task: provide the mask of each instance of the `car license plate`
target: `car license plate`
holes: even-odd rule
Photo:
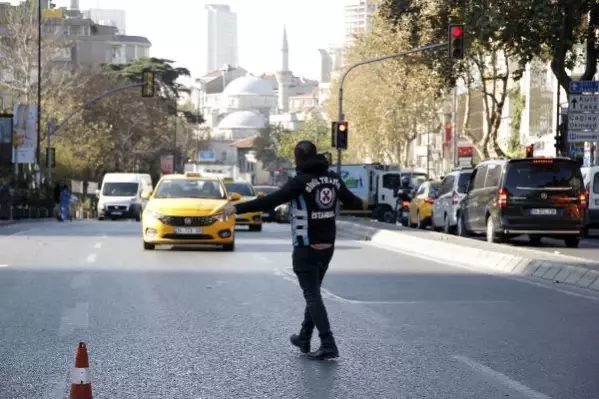
[[[197,235],[202,234],[201,228],[193,227],[182,227],[174,229],[176,234],[193,235]]]
[[[546,215],[556,215],[557,213],[557,209],[551,208],[547,209],[531,209],[530,212],[531,215],[537,215],[541,216]]]
[[[402,213],[402,217],[405,218],[409,217],[408,216],[408,212],[404,211]]]
[[[122,212],[118,211],[115,211],[111,213],[114,215],[122,215]]]

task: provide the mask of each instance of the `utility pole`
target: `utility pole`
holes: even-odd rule
[[[338,98],[338,111],[337,120],[340,122],[344,120],[343,105],[343,93],[345,80],[351,71],[360,66],[374,63],[394,58],[401,57],[420,52],[442,48],[448,46],[449,42],[445,42],[438,44],[434,44],[410,50],[389,55],[372,58],[350,65],[342,75],[339,83]],[[341,171],[342,148],[337,148],[337,171],[340,175]]]
[[[41,98],[41,92],[42,78],[41,74],[42,68],[41,64],[42,42],[42,0],[38,0],[38,30],[37,63],[37,124],[36,155],[36,164],[38,168],[41,163],[41,117],[42,113]]]
[[[50,186],[52,183],[52,169],[54,161],[55,154],[52,150],[51,142],[53,133],[56,126],[56,121],[53,117],[48,123],[47,132],[47,149],[46,153],[47,161],[47,181]]]

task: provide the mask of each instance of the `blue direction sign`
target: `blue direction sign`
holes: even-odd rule
[[[592,93],[599,92],[599,81],[571,81],[569,85],[569,93],[573,94],[574,93]]]

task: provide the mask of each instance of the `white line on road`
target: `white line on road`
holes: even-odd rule
[[[251,255],[256,261],[266,263],[274,263],[273,261],[264,255],[257,253],[255,253]]]
[[[89,322],[89,303],[77,303],[75,307],[70,309],[65,309],[62,316],[59,331],[59,335],[62,337],[69,335],[73,333],[75,329],[84,329],[88,328]]]
[[[91,254],[87,257],[86,261],[89,263],[92,263],[96,261],[96,259],[97,255],[95,254]]]
[[[520,276],[496,270],[492,270],[487,268],[478,268],[454,262],[440,260],[421,253],[411,252],[402,250],[378,243],[355,240],[365,246],[375,247],[413,257],[422,259],[439,264],[450,266],[467,270],[482,274],[504,278],[514,281],[530,285],[563,293],[571,296],[578,297],[594,301],[599,301],[599,297],[597,296],[582,294],[574,291],[540,283],[535,281],[529,276]],[[572,289],[576,289],[578,288],[573,286]]]
[[[8,266],[8,264],[0,264],[0,268],[7,268]]]
[[[482,364],[468,357],[459,355],[453,355],[454,359],[458,360],[466,365],[476,372],[490,378],[515,391],[531,399],[551,399],[550,397],[516,381],[511,379],[505,375]]]
[[[99,249],[102,247],[103,243],[101,242],[97,242],[96,244],[95,242],[94,248]]]

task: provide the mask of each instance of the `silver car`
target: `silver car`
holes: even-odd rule
[[[433,204],[432,212],[431,225],[434,230],[442,230],[446,233],[450,234],[454,232],[457,226],[457,220],[456,215],[459,203],[466,193],[473,168],[455,169],[444,177],[442,182],[436,199]]]

